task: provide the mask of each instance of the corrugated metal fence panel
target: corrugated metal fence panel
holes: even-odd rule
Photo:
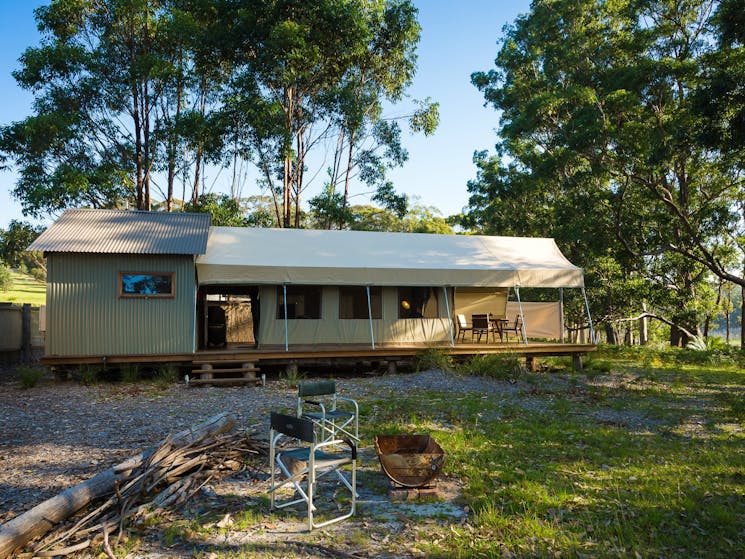
[[[47,310],[47,355],[133,355],[193,352],[193,336],[195,320],[195,294],[194,265],[192,256],[99,255],[60,253],[48,255]],[[176,298],[118,298],[119,272],[175,272]]]

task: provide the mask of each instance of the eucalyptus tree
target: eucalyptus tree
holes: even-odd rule
[[[419,30],[415,9],[408,0],[320,0],[313,2],[298,0],[226,0],[220,4],[226,38],[222,48],[234,71],[230,87],[223,98],[225,114],[242,115],[244,119],[228,118],[237,124],[232,132],[246,154],[255,161],[263,176],[263,184],[275,200],[275,210],[282,227],[300,226],[301,222],[301,200],[309,182],[308,173],[315,175],[323,171],[323,164],[310,171],[313,155],[329,150],[332,154],[327,173],[327,187],[314,204],[327,208],[329,201],[335,201],[337,219],[347,215],[350,182],[357,171],[364,181],[387,193],[391,186],[384,181],[384,166],[400,164],[407,158],[400,144],[400,132],[397,125],[382,118],[382,102],[400,102],[414,74]],[[436,104],[427,101],[412,116],[412,125],[429,133],[437,123]],[[343,184],[343,195],[335,196],[338,187]]]
[[[716,158],[728,172],[731,183],[736,186],[731,202],[732,211],[740,215],[740,220],[729,231],[723,242],[730,251],[728,260],[726,254],[700,250],[690,256],[707,263],[721,279],[723,285],[736,284],[743,290],[743,282],[738,280],[745,275],[745,0],[722,0],[712,20],[714,35],[717,41],[717,48],[704,57],[702,81],[693,96],[694,113],[698,118],[698,139],[716,154]],[[745,314],[745,303],[740,297],[740,318]],[[741,347],[745,347],[745,329],[741,328]],[[742,270],[740,276],[734,272],[738,268]],[[729,323],[727,323],[727,336],[729,339]],[[725,313],[729,317],[729,306]]]
[[[709,25],[716,1],[624,0],[613,2],[597,0],[536,0],[527,15],[520,17],[508,31],[496,60],[496,70],[475,73],[471,80],[501,114],[499,151],[497,157],[480,159],[480,175],[471,184],[471,219],[476,223],[519,204],[523,228],[541,229],[558,237],[571,253],[585,254],[577,261],[587,263],[607,253],[624,265],[624,273],[638,273],[655,282],[669,297],[666,306],[674,325],[671,342],[686,341],[681,332],[697,332],[705,283],[711,273],[719,275],[724,271],[714,263],[722,262],[731,249],[725,241],[739,220],[732,203],[741,189],[722,158],[695,140],[699,125],[691,105],[692,92],[700,85],[703,59],[712,46]]]
[[[6,157],[17,165],[20,177],[14,191],[26,214],[38,215],[71,205],[114,206],[128,199],[139,209],[149,208],[151,201],[151,182],[155,150],[154,136],[157,104],[164,94],[164,74],[168,71],[159,53],[162,47],[160,32],[167,6],[167,0],[57,0],[34,11],[42,38],[40,46],[28,48],[21,57],[22,68],[13,74],[20,86],[31,91],[35,95],[34,114],[22,121],[10,124],[1,131],[0,146]]]

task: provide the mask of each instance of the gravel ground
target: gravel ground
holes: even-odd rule
[[[183,383],[160,389],[152,383],[136,384],[104,383],[92,386],[83,386],[74,382],[56,383],[48,378],[32,389],[22,390],[12,371],[0,372],[0,524],[69,487],[81,482],[159,442],[169,434],[188,428],[217,413],[229,411],[237,417],[239,426],[265,434],[270,410],[293,410],[296,402],[296,390],[279,381],[268,381],[266,387],[207,387],[187,388]],[[520,389],[508,383],[475,377],[457,377],[437,371],[337,379],[339,392],[370,398],[389,398],[403,391],[434,390],[490,394],[502,397]],[[261,529],[248,535],[243,532],[233,544],[240,545],[240,538],[268,537],[271,545],[288,542],[284,526],[276,530]],[[177,550],[168,550],[158,546],[153,551],[131,556],[155,558],[188,556]],[[225,487],[207,487],[207,492],[240,494],[240,483],[228,480]],[[455,500],[458,494],[458,481],[444,479],[440,484],[441,490]],[[381,505],[387,499],[384,491],[382,495],[363,495],[369,506]],[[370,470],[378,470],[373,450],[366,448],[362,450]],[[267,556],[326,557],[323,553],[294,553],[286,556],[284,551]],[[447,502],[445,514],[464,517],[464,512]],[[359,529],[350,520],[334,530]],[[289,529],[301,532],[303,519]],[[382,526],[381,537],[395,527]]]

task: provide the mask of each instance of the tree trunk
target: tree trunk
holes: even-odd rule
[[[741,351],[745,351],[745,287],[741,286],[741,302],[740,331],[740,347]],[[742,274],[745,279],[745,267]]]
[[[648,319],[645,315],[647,309],[646,302],[642,302],[642,310],[644,315],[639,320],[639,342],[641,346],[647,345],[648,341]]]
[[[607,343],[613,345],[618,345],[618,339],[616,331],[613,327],[613,324],[607,323],[605,327]]]
[[[67,489],[60,494],[45,501],[28,511],[0,526],[0,559],[5,559],[15,550],[29,541],[46,533],[57,524],[65,520],[96,499],[113,492],[117,483],[122,480],[135,468],[141,465],[160,446],[157,445],[97,475],[82,483]],[[236,419],[228,413],[221,413],[208,419],[202,423],[180,432],[173,436],[173,447],[179,447],[201,438],[215,435],[229,431],[235,426]]]

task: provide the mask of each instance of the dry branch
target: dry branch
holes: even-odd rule
[[[244,436],[220,436],[235,427],[235,420],[232,415],[224,413],[215,416],[191,428],[168,437],[160,444],[69,489],[0,526],[0,559],[5,559],[15,550],[32,540],[47,533],[56,526],[95,501],[106,498],[96,509],[77,520],[71,528],[60,530],[33,548],[33,555],[45,557],[53,546],[59,546],[79,535],[120,531],[127,517],[135,513],[143,514],[148,505],[156,508],[164,504],[147,501],[144,505],[135,506],[148,496],[145,488],[157,486],[156,480],[164,479],[166,484],[179,477],[171,471],[175,462],[178,475],[190,475],[195,473],[182,467],[191,462],[193,471],[208,475],[229,455],[234,458],[235,453],[230,451],[230,444],[245,445]],[[186,496],[189,483],[184,483],[182,487],[163,501],[175,504]],[[68,550],[85,542],[67,546]],[[56,555],[62,555],[61,550],[56,550]],[[194,459],[201,455],[201,460]]]

